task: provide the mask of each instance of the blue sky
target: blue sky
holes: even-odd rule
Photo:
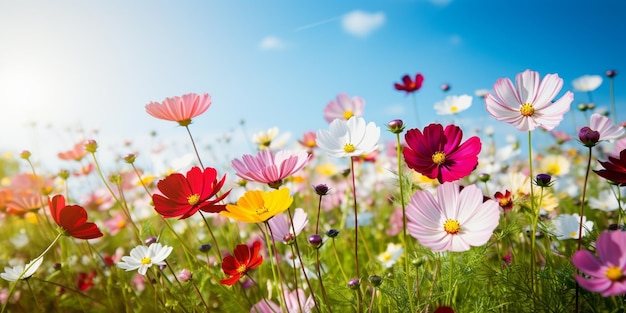
[[[144,104],[191,92],[209,92],[213,98],[213,106],[191,126],[195,136],[209,144],[229,133],[235,146],[251,154],[246,141],[253,133],[276,126],[283,132],[291,132],[292,142],[305,131],[328,127],[323,117],[323,107],[340,92],[366,99],[365,119],[383,127],[391,119],[402,118],[413,128],[415,121],[411,99],[392,87],[405,74],[422,73],[425,77],[424,85],[417,95],[421,125],[435,121],[450,123],[451,117],[434,115],[433,104],[445,97],[439,86],[448,82],[452,87],[448,95],[473,94],[476,89],[489,89],[499,77],[510,77],[530,67],[542,74],[557,73],[564,79],[564,90],[573,90],[571,80],[586,74],[603,74],[608,68],[620,71],[615,81],[618,115],[626,115],[626,81],[626,30],[626,2],[605,0],[593,1],[400,0],[374,1],[68,1],[24,1],[0,1],[0,130],[3,134],[0,151],[31,150],[39,160],[54,158],[57,152],[69,149],[80,139],[79,129],[103,147],[121,153],[130,152],[123,144],[126,140],[138,149],[152,131],[175,142],[188,140],[184,131],[173,123],[154,119],[145,113]],[[515,130],[488,117],[481,99],[475,97],[471,108],[457,117],[467,126],[492,125],[525,138]],[[597,106],[609,107],[607,79],[593,94]],[[575,92],[574,105],[588,100],[585,93]],[[567,116],[560,127],[572,127],[571,119]],[[582,124],[583,114],[573,109],[576,118]]]

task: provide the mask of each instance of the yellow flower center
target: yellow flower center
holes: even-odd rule
[[[260,208],[255,210],[257,215],[261,215],[266,213],[269,212],[269,209],[264,207]]]
[[[452,113],[456,113],[458,111],[458,107],[456,105],[452,105],[454,106],[450,107],[450,112]]]
[[[244,264],[242,264],[237,268],[237,272],[239,273],[243,273],[246,272],[247,268],[248,267]]]
[[[386,262],[391,260],[392,256],[390,253],[386,252],[381,255],[381,259]]]
[[[185,127],[191,124],[192,120],[190,119],[185,119],[183,120],[177,121],[179,125]]]
[[[448,219],[444,224],[444,230],[449,234],[453,235],[457,234],[460,230],[460,225],[458,221],[456,220]]]
[[[435,164],[440,165],[444,163],[446,159],[446,154],[443,152],[440,151],[435,153],[432,156],[432,160]]]
[[[151,264],[151,258],[147,257],[144,257],[143,259],[142,257],[141,264],[146,265]]]
[[[576,231],[572,231],[570,234],[570,237],[573,238],[577,238],[578,236],[577,237],[577,233]]]
[[[198,194],[194,194],[187,197],[188,202],[190,205],[194,205],[197,204],[200,199],[200,196]]]
[[[612,266],[608,268],[605,273],[605,276],[612,281],[619,281],[623,277],[623,273],[622,269],[616,266]]]
[[[344,119],[348,120],[349,119],[354,115],[352,111],[348,110],[347,110],[345,111],[344,111],[343,115]]]
[[[532,104],[526,103],[527,104],[523,104],[520,109],[520,113],[524,116],[528,117],[533,115],[534,113],[534,108]]]
[[[343,148],[346,153],[351,153],[355,151],[355,146],[353,144],[349,143],[348,143],[346,144],[345,144]]]
[[[503,198],[499,200],[499,205],[502,207],[504,207],[510,204],[510,199],[506,198]]]
[[[124,220],[122,220],[117,223],[117,227],[120,229],[124,228],[126,224],[126,221]]]
[[[548,174],[554,176],[558,176],[561,172],[560,165],[558,164],[551,164],[547,167],[546,172]]]

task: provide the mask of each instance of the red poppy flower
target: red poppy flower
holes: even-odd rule
[[[208,167],[203,171],[198,167],[193,167],[185,176],[179,173],[175,173],[158,182],[157,187],[163,195],[158,194],[154,194],[152,198],[155,206],[155,210],[165,218],[179,217],[183,219],[190,217],[199,210],[211,213],[216,213],[225,210],[225,205],[221,205],[215,204],[221,201],[229,194],[230,190],[216,198],[211,200],[220,190],[224,184],[226,176],[224,175],[220,181],[217,180],[217,171],[213,168]]]
[[[80,239],[92,239],[102,237],[103,235],[96,224],[91,222],[87,222],[87,213],[85,209],[78,205],[66,205],[64,195],[56,195],[48,201],[51,214],[56,223],[63,229],[65,235]]]
[[[409,129],[405,135],[405,140],[407,145],[403,150],[404,159],[408,167],[431,179],[437,178],[440,183],[456,181],[469,175],[476,167],[478,163],[478,155],[481,149],[481,143],[478,137],[474,136],[461,144],[463,132],[458,126],[452,125],[446,126],[445,131],[441,124],[431,124],[424,128],[423,134],[419,129]]]
[[[594,170],[595,173],[604,178],[610,181],[618,184],[622,186],[626,185],[626,148],[619,153],[619,157],[608,155],[608,161],[599,161],[599,163],[605,168],[600,170]]]
[[[89,272],[91,273],[80,272],[78,275],[77,281],[77,285],[80,291],[86,291],[92,287],[94,286],[94,279],[97,274],[96,271]]]
[[[498,202],[500,207],[505,211],[510,211],[513,207],[513,203],[510,190],[506,190],[504,194],[500,192],[499,191],[495,193],[494,197],[497,202]]]
[[[246,244],[237,245],[234,251],[234,256],[232,255],[227,256],[223,259],[222,266],[223,272],[231,277],[219,281],[223,284],[230,286],[236,283],[243,275],[247,275],[248,271],[253,269],[261,265],[263,260],[262,256],[259,254],[261,245],[260,241],[255,241],[252,247],[248,247]]]
[[[396,90],[401,91],[405,91],[407,95],[408,94],[418,91],[422,86],[422,84],[424,80],[424,76],[420,73],[417,73],[414,80],[413,81],[409,75],[404,75],[402,78],[403,84],[395,83],[394,86]]]

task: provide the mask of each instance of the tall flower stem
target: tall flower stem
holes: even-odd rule
[[[532,220],[531,223],[531,230],[530,239],[531,249],[530,253],[531,283],[533,303],[533,309],[535,304],[535,293],[536,259],[535,247],[536,243],[536,235],[537,221],[539,213],[538,212],[539,210],[535,208],[535,202],[533,180],[533,161],[532,148],[531,131],[528,131],[528,148],[529,170],[530,197],[531,215]]]
[[[579,229],[578,236],[577,251],[581,250],[583,226],[583,222],[585,201],[587,185],[591,167],[592,151],[592,147],[588,147],[588,159],[586,171],[583,185],[579,215],[580,220],[579,221]],[[577,281],[576,285],[575,300],[575,312],[579,312],[579,291],[580,287]],[[620,202],[618,199],[618,203]]]
[[[220,247],[216,237],[215,236],[207,220],[202,211],[198,211],[200,214],[208,230],[216,249],[214,250],[217,250],[217,254],[219,259],[222,260],[222,256]]]
[[[285,296],[283,290],[283,282],[279,266],[278,252],[276,251],[276,247],[273,234],[270,226],[268,222],[264,222],[266,229],[265,235],[268,251],[270,259],[275,257],[276,264],[272,263],[272,270],[274,277],[274,281],[278,283],[278,291],[280,295],[281,303],[281,309],[286,310],[286,301]]]
[[[313,289],[307,274],[298,245],[297,238],[294,237],[292,250],[295,247],[295,251],[294,255],[298,258],[304,277],[304,278],[311,293],[313,301],[317,311],[321,313],[321,310],[315,296],[314,297]],[[287,210],[291,225],[291,228],[294,235],[296,234],[295,226],[293,222],[293,216],[290,209]],[[321,195],[320,197],[320,205],[321,203]],[[296,281],[296,289],[297,287],[297,279]],[[298,301],[300,301],[299,298],[298,296]],[[320,281],[321,283],[321,276]],[[316,232],[317,235],[317,229]],[[295,266],[295,260],[294,263]]]
[[[351,170],[352,184],[353,201],[354,215],[354,224],[355,228],[354,235],[354,247],[355,265],[356,275],[357,279],[360,279],[359,261],[358,252],[358,212],[356,192],[356,181],[354,168],[354,161],[352,157],[350,159]]]
[[[189,136],[195,153],[199,163],[202,169],[204,169],[204,165],[203,164],[196,146],[195,142],[188,126],[187,124],[185,127]]]
[[[407,241],[407,237],[406,226],[407,222],[406,215],[406,208],[404,190],[404,182],[402,172],[402,163],[401,156],[402,150],[400,138],[400,134],[398,131],[396,134],[396,149],[397,157],[398,173],[398,177],[400,193],[400,201],[402,209],[402,222],[403,228],[402,243],[404,247],[404,256],[405,270],[406,282],[407,294],[409,301],[411,312],[415,312],[413,301],[412,290],[410,280],[410,268]]]

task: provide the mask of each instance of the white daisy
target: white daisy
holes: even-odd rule
[[[552,231],[558,240],[573,239],[578,239],[580,226],[580,216],[577,214],[561,214],[556,217],[552,222]],[[583,217],[582,237],[586,236],[589,232],[593,230],[593,221],[588,221],[584,215]]]
[[[578,91],[585,92],[589,92],[593,91],[599,87],[602,83],[602,77],[598,75],[584,75],[572,81],[572,84],[574,88]]]
[[[607,189],[600,191],[597,197],[589,197],[588,202],[590,208],[595,209],[601,210],[607,212],[613,211],[619,208],[620,204],[615,196],[611,190]],[[622,202],[621,205],[622,208],[626,207],[626,203]]]
[[[388,243],[386,251],[378,255],[377,258],[383,265],[383,267],[387,268],[391,268],[397,261],[403,253],[403,248],[401,244]]]
[[[349,120],[335,119],[330,125],[328,130],[321,129],[317,131],[317,137],[316,142],[319,148],[326,151],[331,157],[348,157],[359,156],[373,152],[378,148],[378,141],[380,137],[380,128],[376,126],[372,121],[366,125],[365,120],[361,117],[352,116]]]
[[[434,108],[437,112],[438,115],[450,115],[459,113],[467,109],[471,106],[472,102],[472,96],[466,95],[457,96],[455,95],[449,95],[443,100],[435,103]]]
[[[7,281],[14,282],[21,279],[26,279],[32,276],[35,272],[41,265],[43,261],[43,257],[34,260],[30,262],[25,266],[19,265],[12,267],[5,267],[4,272],[0,274],[1,278]]]
[[[138,270],[138,274],[145,275],[148,269],[153,265],[165,265],[165,260],[172,251],[172,247],[166,246],[158,242],[152,244],[149,246],[137,246],[130,251],[130,256],[122,256],[122,262],[117,263],[117,266],[127,271]]]

